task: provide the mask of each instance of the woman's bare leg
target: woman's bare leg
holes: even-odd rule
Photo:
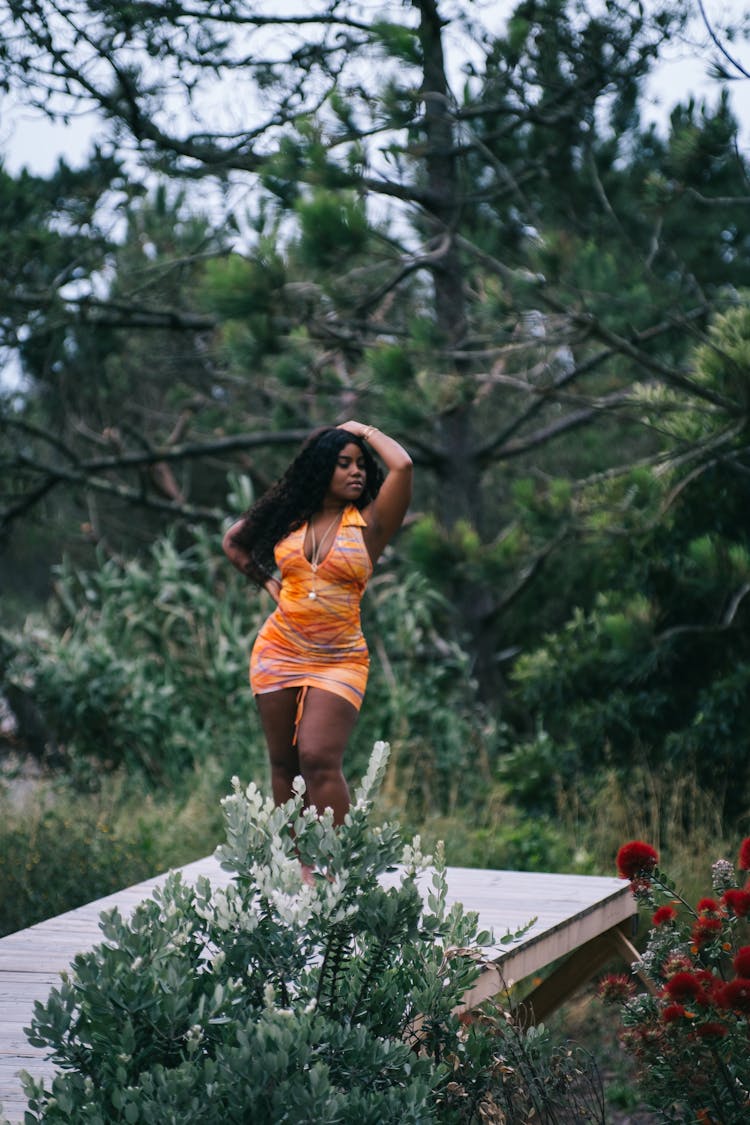
[[[283,804],[293,796],[292,782],[301,773],[298,749],[293,743],[294,738],[298,688],[287,688],[261,694],[255,697],[261,719],[268,750],[271,773],[271,783],[274,800],[277,805]]]
[[[299,768],[306,783],[308,800],[321,812],[329,806],[333,811],[335,824],[341,824],[350,806],[349,790],[342,771],[343,755],[358,714],[357,709],[346,700],[323,689],[309,688],[306,695],[302,717],[299,725],[296,748],[299,758]]]
[[[306,784],[306,803],[313,805],[321,812],[327,807],[333,808],[335,824],[341,824],[350,805],[349,790],[342,770],[343,754],[359,713],[354,706],[342,698],[322,689],[308,688],[295,746],[294,739],[298,692],[296,687],[256,695],[256,699],[268,749],[273,797],[277,805],[293,797],[293,779],[301,774]]]

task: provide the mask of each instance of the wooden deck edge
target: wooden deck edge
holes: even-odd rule
[[[512,989],[535,973],[563,958],[568,958],[559,971],[568,975],[569,981],[566,991],[567,996],[601,967],[601,962],[595,962],[595,955],[606,950],[605,960],[618,957],[638,961],[638,953],[628,939],[638,915],[638,905],[626,883],[604,903],[606,919],[604,927],[593,928],[590,922],[596,907],[584,912],[570,923],[565,922],[532,937],[516,949],[511,948],[486,962],[478,980],[466,993],[458,1011],[465,1011],[501,994],[509,994]],[[581,980],[577,979],[577,964],[571,964],[573,956],[582,950],[581,965],[591,965],[591,971]]]

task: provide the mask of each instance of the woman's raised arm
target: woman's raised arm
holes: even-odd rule
[[[400,443],[377,428],[352,420],[338,427],[364,439],[385,465],[387,474],[376,498],[363,513],[368,521],[365,538],[371,558],[375,561],[402,523],[409,505],[412,493],[413,464],[410,455]]]

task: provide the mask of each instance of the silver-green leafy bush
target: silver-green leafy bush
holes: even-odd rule
[[[45,1123],[188,1125],[351,1123],[362,1125],[560,1120],[549,1108],[569,1103],[581,1108],[582,1075],[566,1051],[551,1055],[544,1029],[513,1029],[495,1012],[468,1024],[455,1009],[477,975],[480,949],[490,936],[478,932],[478,918],[458,904],[447,906],[446,871],[439,850],[434,860],[422,854],[419,836],[406,845],[394,825],[370,825],[372,802],[386,767],[388,744],[378,743],[343,827],[304,808],[304,784],[298,779],[294,798],[277,808],[252,783],[223,799],[228,841],[216,853],[233,878],[225,888],[213,888],[205,878],[192,888],[176,873],[125,921],[116,910],[102,915],[103,942],[79,956],[45,1003],[37,1003],[29,1035],[31,1043],[48,1050],[59,1071],[49,1087],[25,1073],[26,1125]],[[583,1107],[575,1121],[602,1120]],[[306,882],[302,864],[315,873]]]
[[[213,538],[198,529],[192,547],[179,551],[170,536],[157,541],[143,560],[102,559],[99,566],[83,571],[66,563],[58,569],[56,604],[49,614],[27,624],[23,632],[3,637],[10,654],[3,675],[12,703],[20,693],[35,709],[49,749],[77,776],[119,767],[146,775],[153,783],[173,783],[218,748],[223,756],[258,769],[264,758],[261,736],[247,682],[247,644],[262,607],[243,585],[233,580]]]
[[[218,851],[222,864],[235,874],[227,889],[212,889],[205,878],[193,889],[176,874],[126,922],[115,910],[102,917],[103,942],[80,956],[46,1003],[36,1005],[30,1040],[49,1049],[60,1071],[49,1090],[26,1075],[27,1122],[201,1122],[335,1122],[409,1123],[436,1119],[437,1092],[444,1075],[438,1058],[456,1048],[460,1024],[452,1010],[477,973],[475,961],[463,948],[477,945],[476,917],[456,906],[446,909],[444,870],[438,860],[425,908],[416,881],[426,864],[417,839],[405,847],[395,827],[369,827],[370,802],[385,769],[387,747],[379,743],[344,827],[336,830],[328,813],[319,818],[304,807],[301,780],[295,798],[278,809],[251,784],[224,799],[228,842]],[[403,863],[394,886],[382,887],[378,876]],[[311,886],[303,880],[299,857],[317,870]]]

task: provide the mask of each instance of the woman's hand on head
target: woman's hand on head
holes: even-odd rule
[[[359,421],[351,420],[337,426],[336,428],[345,430],[354,435],[361,438],[368,429],[369,428]]]

